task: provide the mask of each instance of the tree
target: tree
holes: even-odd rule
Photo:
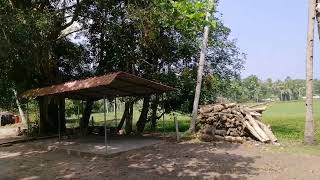
[[[260,85],[261,85],[260,81],[258,77],[254,75],[251,75],[243,80],[243,85],[247,90],[248,94],[247,95],[249,100],[256,101],[254,102],[259,101],[260,94],[261,90],[259,89],[261,89]]]
[[[204,26],[203,41],[201,48],[199,63],[198,68],[197,78],[195,94],[193,106],[192,117],[192,119],[190,123],[190,131],[194,133],[195,131],[196,121],[198,113],[198,108],[200,96],[202,81],[203,72],[205,61],[207,50],[208,39],[209,33],[209,25]],[[212,0],[209,3],[207,11],[206,20],[210,20],[209,19],[211,16],[211,9],[214,7],[213,2]]]
[[[0,100],[1,106],[9,109],[13,107],[11,102],[13,102],[14,96],[11,89],[15,89],[19,93],[31,88],[46,86],[58,83],[75,78],[81,78],[90,57],[85,48],[72,42],[66,38],[65,30],[73,24],[79,17],[80,12],[84,9],[89,1],[85,0],[81,1],[61,1],[57,0],[47,1],[34,1],[30,0],[22,1],[12,1],[1,1],[0,14],[0,30],[1,34],[0,39],[0,68],[4,71],[0,78],[1,85],[0,89],[1,93]],[[58,106],[64,107],[64,99],[55,99],[58,101],[48,98],[39,98],[41,112],[46,113],[41,115],[43,119],[41,127],[41,130],[46,130],[56,133],[58,128],[57,115],[60,112],[61,120],[64,121],[64,112],[58,110]],[[52,120],[46,118],[48,114],[52,115]],[[69,19],[65,14],[69,14]]]
[[[205,20],[203,11],[205,6],[205,2],[197,2],[189,0],[178,1],[156,0],[151,1],[137,1],[133,2],[119,1],[111,1],[92,4],[96,8],[89,9],[87,18],[82,21],[89,29],[87,36],[90,42],[89,47],[95,60],[94,73],[98,75],[108,72],[121,70],[129,72],[145,78],[165,82],[170,85],[175,85],[172,80],[176,78],[178,73],[185,67],[189,67],[196,55],[196,48],[198,45],[198,33],[203,24],[211,24]],[[143,128],[145,123],[152,122],[152,127],[156,127],[156,120],[162,117],[155,114],[159,104],[165,104],[156,97],[143,97],[145,105],[142,108],[140,122],[138,120],[139,130]],[[149,106],[153,111],[146,121],[143,117],[143,113],[148,115]]]
[[[5,96],[0,96],[0,103],[9,107],[14,104],[13,93],[7,89],[14,87],[19,92],[32,88],[46,86],[70,80],[117,71],[125,71],[149,79],[161,82],[179,88],[177,93],[166,94],[163,99],[156,95],[145,97],[123,98],[123,102],[127,103],[124,120],[128,126],[132,123],[132,114],[133,102],[144,100],[140,115],[139,130],[143,131],[146,123],[152,123],[152,127],[156,127],[157,121],[164,115],[158,111],[159,107],[165,108],[165,114],[173,110],[191,113],[194,94],[194,87],[196,83],[198,51],[201,41],[203,26],[208,25],[213,27],[209,34],[207,61],[203,74],[204,88],[201,89],[200,103],[214,102],[217,95],[221,93],[224,88],[228,87],[228,80],[238,75],[242,68],[243,58],[234,41],[229,40],[230,29],[224,26],[214,15],[209,21],[205,19],[205,11],[209,1],[203,1],[183,0],[179,1],[163,0],[153,0],[149,1],[137,0],[133,1],[119,0],[105,1],[101,0],[93,1],[88,0],[76,1],[52,0],[47,6],[44,2],[31,1],[31,6],[27,6],[20,10],[16,4],[12,10],[10,4],[0,7],[0,34],[4,31],[6,36],[0,36],[0,65],[3,72],[0,76],[0,92]],[[86,129],[93,106],[93,101],[89,99],[83,104],[86,105],[81,123],[82,129]],[[66,32],[67,27],[75,21],[83,31],[74,32],[77,37],[81,37],[77,43],[65,37],[71,32]],[[42,107],[44,109],[51,109],[51,114],[56,114],[56,105],[52,104],[52,108]],[[40,99],[43,105],[49,99]],[[129,131],[131,127],[125,127]],[[217,86],[214,82],[219,82]],[[10,95],[8,99],[6,94]],[[119,127],[123,126],[123,122]]]
[[[308,34],[307,47],[306,52],[307,50],[306,65],[306,114],[305,127],[304,142],[307,144],[313,144],[315,143],[314,130],[313,107],[313,58],[314,36],[314,28],[316,12],[316,0],[309,0],[309,6],[308,27]]]

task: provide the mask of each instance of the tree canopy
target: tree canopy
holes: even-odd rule
[[[132,1],[122,0],[112,1],[92,0],[54,0],[36,1],[30,0],[24,1],[0,0],[0,67],[3,71],[0,75],[0,106],[4,108],[13,108],[14,97],[11,89],[16,89],[19,93],[31,88],[45,86],[75,79],[80,79],[88,76],[99,75],[115,71],[125,71],[141,77],[158,81],[176,87],[178,92],[167,95],[162,104],[165,104],[166,111],[176,110],[191,113],[196,77],[196,71],[202,33],[204,25],[210,25],[211,29],[208,50],[207,62],[204,74],[204,80],[201,98],[201,103],[213,102],[223,90],[232,87],[231,79],[239,77],[240,72],[243,68],[245,56],[238,48],[235,42],[228,37],[231,31],[217,16],[205,21],[205,13],[209,1],[181,0],[177,1],[169,0],[136,0]],[[159,97],[152,97],[146,104],[154,104],[150,107],[143,106],[147,108],[156,108],[160,103]],[[215,7],[211,13],[216,14]]]

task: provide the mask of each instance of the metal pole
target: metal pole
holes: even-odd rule
[[[115,121],[117,127],[117,98],[115,96]]]
[[[38,112],[39,114],[39,119],[38,126],[39,130],[38,128],[39,132],[38,130],[38,136],[42,135],[41,134],[41,120],[40,109],[39,110]],[[39,100],[38,102],[38,107],[39,109],[40,107],[39,108],[40,105]]]
[[[178,143],[180,140],[179,131],[179,127],[177,117],[175,113],[173,113],[175,125],[176,132],[176,136]]]
[[[83,121],[82,119],[83,119],[84,105],[83,100],[81,100],[81,119],[79,114],[79,119],[80,131],[81,135],[84,135],[83,128],[83,123],[82,125]]]
[[[107,99],[105,103],[106,107],[106,111],[108,115],[109,112],[109,108],[108,101]]]
[[[26,109],[27,123],[27,136],[29,136],[29,110],[28,105],[29,101],[27,99]]]
[[[106,118],[106,101],[104,97],[104,127],[105,139],[104,143],[105,143],[106,154],[107,152],[107,133]]]
[[[61,125],[60,118],[61,120],[60,115],[60,100],[59,98],[58,105],[58,129],[59,139],[59,143],[61,140]]]
[[[77,118],[80,131],[81,134],[81,129],[80,125],[81,127],[80,122],[80,101],[76,100],[78,101],[77,104],[78,104],[77,109]],[[73,127],[73,129],[74,131],[76,127]],[[72,100],[73,102],[75,101],[73,100]]]
[[[164,97],[163,96],[165,95],[162,94],[162,101],[163,107],[162,105],[163,115],[163,137],[165,134],[165,116],[164,111],[165,113],[164,104]]]
[[[80,102],[78,105],[77,111],[78,109],[77,114],[77,119],[80,120]]]

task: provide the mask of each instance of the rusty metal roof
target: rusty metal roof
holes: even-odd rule
[[[151,94],[162,93],[175,90],[175,88],[153,81],[138,77],[134,75],[123,72],[115,72],[117,73],[112,73],[101,76],[89,78],[88,79],[73,81],[47,87],[29,90],[21,94],[20,97],[25,98],[33,98],[37,97],[53,95],[60,96],[72,99],[101,99],[105,97],[112,97],[116,96],[120,97],[131,96],[139,96]]]

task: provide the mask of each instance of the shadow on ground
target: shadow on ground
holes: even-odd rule
[[[63,153],[43,151],[33,148],[28,143],[12,145],[11,147],[1,147],[0,152],[0,177],[6,179],[67,179],[71,178],[78,179],[134,179],[140,180],[147,179],[244,179],[258,174],[258,170],[252,164],[261,157],[257,156],[245,156],[235,150],[239,149],[239,145],[231,144],[204,144],[184,143],[180,144],[170,143],[164,143],[154,146],[128,152],[116,157],[109,158],[97,157],[83,157],[69,156]]]

